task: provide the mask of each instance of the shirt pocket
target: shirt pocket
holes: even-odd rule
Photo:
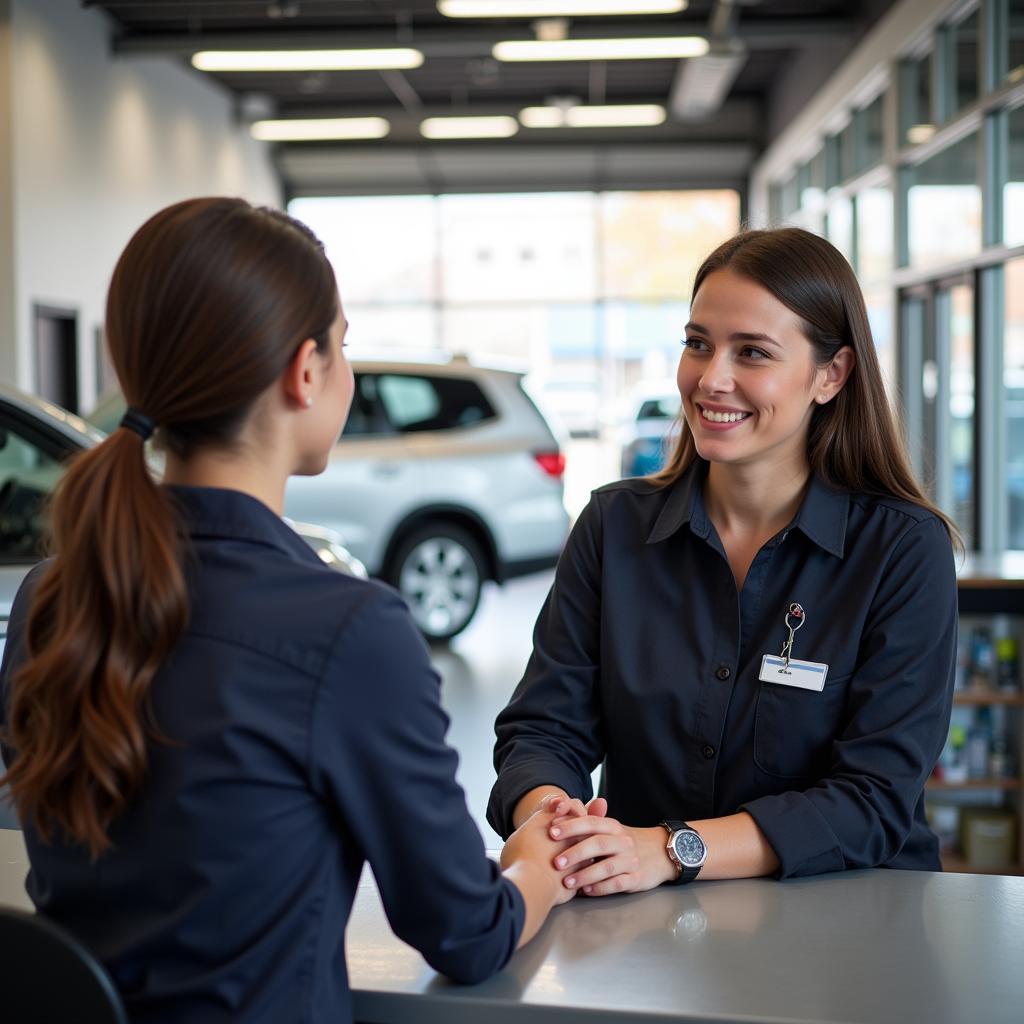
[[[842,729],[848,685],[853,673],[829,679],[821,692],[761,681],[756,708],[754,730],[754,762],[760,770],[769,775],[781,778],[815,781],[825,776],[829,769],[832,745]]]

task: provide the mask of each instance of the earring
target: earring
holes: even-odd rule
[[[311,408],[313,404],[313,400],[311,396],[306,396],[304,400],[304,406],[307,408]]]

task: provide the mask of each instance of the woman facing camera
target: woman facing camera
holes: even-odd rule
[[[567,894],[552,863],[557,847],[546,834],[552,814],[538,814],[508,842],[499,867],[488,860],[455,778],[456,754],[444,743],[447,723],[426,649],[402,602],[390,589],[330,570],[280,518],[288,476],[321,472],[346,420],[354,384],[343,350],[346,322],[324,249],[307,228],[283,214],[230,198],[183,201],[156,214],[132,238],[113,272],[105,323],[112,360],[129,409],[119,429],[72,464],[55,494],[52,519],[56,555],[30,573],[15,602],[0,683],[7,776],[32,863],[27,890],[39,910],[76,934],[110,970],[134,1021],[339,1022],[352,1018],[344,956],[344,931],[364,862],[370,863],[392,928],[438,970],[462,981],[480,980],[498,970]],[[143,444],[153,432],[167,454],[163,485],[152,481]]]
[[[772,875],[780,878],[867,867],[939,870],[938,844],[925,819],[922,790],[945,741],[951,706],[957,613],[953,550],[959,536],[916,481],[885,392],[860,289],[849,265],[827,241],[801,230],[747,231],[721,245],[698,270],[677,376],[685,422],[667,467],[654,477],[622,481],[596,490],[571,535],[536,627],[527,672],[496,724],[496,780],[488,819],[505,836],[530,817],[543,798],[557,797],[551,835],[565,845],[555,864],[568,872],[564,884],[592,895],[642,890],[667,882]],[[592,770],[603,765],[600,796],[590,803]]]

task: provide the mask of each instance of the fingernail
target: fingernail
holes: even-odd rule
[[[572,877],[565,879],[565,883],[567,887],[571,888],[575,887],[576,883],[576,879]]]
[[[551,835],[556,838],[561,835],[561,831],[558,827],[551,828]]]
[[[557,858],[556,863],[558,867],[563,868],[567,865],[567,859],[565,856]]]
[[[583,887],[583,891],[588,894],[590,894],[592,890],[592,886],[588,885]]]

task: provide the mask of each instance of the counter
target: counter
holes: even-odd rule
[[[591,900],[581,897],[554,912],[543,932],[498,976],[473,988],[455,986],[440,978],[389,931],[372,878],[361,885],[348,931],[348,955],[357,1021],[367,1024],[620,1024],[671,1019],[692,1022],[911,1024],[1020,1024],[1024,1010],[1024,878],[875,870],[785,881],[753,880],[702,883],[637,895]],[[19,832],[0,831],[0,901],[28,905],[21,888],[26,865]]]

